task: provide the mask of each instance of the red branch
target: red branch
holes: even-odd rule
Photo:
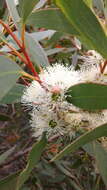
[[[25,49],[17,37],[12,31],[7,24],[6,24],[1,20],[0,19],[0,24],[2,24],[2,25],[6,30],[12,37],[15,41],[21,50],[25,57],[28,63],[24,62],[29,68],[32,72],[35,77],[38,78],[39,83],[40,83],[40,79],[38,73],[36,72],[34,67],[30,59],[30,58]]]

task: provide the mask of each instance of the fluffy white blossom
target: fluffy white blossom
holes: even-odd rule
[[[78,72],[74,71],[74,69],[73,68],[69,69],[63,66],[56,64],[55,66],[51,67],[51,66],[41,74],[40,73],[40,78],[43,82],[43,84],[50,90],[48,91],[47,91],[43,88],[40,85],[37,81],[33,81],[30,87],[26,88],[26,89],[22,98],[23,103],[33,107],[33,111],[31,113],[32,118],[31,122],[31,126],[36,128],[35,129],[35,136],[39,137],[40,136],[42,135],[43,131],[47,131],[48,136],[58,133],[62,135],[67,131],[65,127],[70,124],[68,123],[64,120],[64,115],[69,109],[73,109],[73,111],[77,111],[79,109],[72,105],[72,106],[64,100],[64,92],[71,86],[77,84],[81,80]],[[53,91],[57,89],[59,89],[60,93],[59,97],[57,98],[57,94],[55,94],[55,98]]]
[[[98,64],[103,63],[104,60],[102,56],[94,50],[91,50],[87,51],[86,55],[80,56],[79,55],[79,59],[81,59],[85,64],[82,65],[86,67],[89,66],[90,67],[92,65],[100,65]]]
[[[40,78],[43,83],[43,84],[48,90],[47,92],[37,81],[33,81],[30,86],[25,89],[24,94],[22,97],[22,101],[25,105],[32,106],[32,111],[30,112],[31,116],[31,120],[30,123],[32,127],[33,127],[35,132],[34,134],[37,138],[41,137],[42,133],[47,130],[47,136],[50,137],[54,135],[54,134],[65,135],[63,134],[68,134],[72,136],[74,135],[76,131],[81,130],[87,131],[104,123],[107,122],[107,110],[106,110],[99,112],[94,113],[92,112],[85,111],[67,102],[64,95],[67,89],[72,86],[82,82],[101,82],[105,82],[105,78],[104,81],[103,81],[103,77],[100,72],[99,66],[96,64],[91,64],[85,67],[86,63],[88,62],[84,62],[83,66],[81,66],[80,70],[76,71],[75,71],[73,67],[69,68],[61,65],[56,64],[53,66],[48,67],[45,71],[40,74]]]
[[[91,82],[102,83],[106,83],[107,81],[107,67],[105,67],[105,69],[103,73],[104,74],[101,74],[100,67],[99,65],[104,63],[104,61],[105,61],[101,55],[94,50],[89,50],[86,55],[78,57],[83,61],[83,64],[80,65],[80,70],[82,77],[81,76],[82,80],[81,82]]]

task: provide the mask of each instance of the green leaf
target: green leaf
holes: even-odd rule
[[[12,46],[16,49],[20,48],[18,46],[12,38],[13,37],[8,36],[7,39],[1,32],[0,34],[0,38],[1,42],[5,43],[3,44],[7,43]],[[9,47],[6,46],[8,45],[4,45],[1,49],[0,47],[0,52],[10,52],[11,51]],[[18,33],[18,32],[17,31],[17,33]]]
[[[38,41],[45,40],[43,39],[49,38],[55,34],[53,33],[57,33],[53,30],[46,30],[44,31],[36,32],[30,33],[30,36],[32,36],[32,38],[36,39]]]
[[[90,156],[94,157],[95,155],[94,156],[93,143],[95,142],[89,142],[91,143],[86,144],[82,147]],[[96,141],[96,143],[97,143],[97,142]]]
[[[60,6],[60,8],[65,15],[68,20],[74,28],[78,31],[80,35],[79,39],[84,42],[87,46],[92,48],[99,52],[105,58],[107,58],[107,38],[105,33],[98,20],[95,15],[91,10],[86,4],[83,0],[56,0],[56,3],[59,8]]]
[[[20,30],[20,23],[19,25],[20,18],[17,10],[15,4],[14,0],[6,0],[7,7],[12,18],[16,27]]]
[[[66,155],[75,151],[79,148],[88,143],[97,139],[98,138],[103,137],[101,136],[106,136],[107,134],[107,123],[103,125],[102,125],[98,127],[97,127],[81,136],[74,141],[63,149],[63,150],[54,157],[51,161],[54,161],[59,159]]]
[[[5,95],[0,101],[1,104],[8,104],[17,103],[21,101],[21,96],[23,95],[23,91],[25,87],[24,86],[19,84],[15,84],[7,93],[6,95],[5,93]]]
[[[0,181],[0,190],[16,190],[17,176],[18,178],[19,173],[20,172],[16,173],[7,177],[4,179]]]
[[[71,87],[67,90],[66,95],[66,99],[68,102],[73,104],[74,105],[83,109],[90,110],[95,110],[99,109],[99,110],[103,109],[107,109],[107,85],[98,84],[92,83],[80,83],[82,84],[78,84]]]
[[[9,155],[11,155],[14,150],[15,150],[15,146],[11,148],[5,152],[1,155],[0,156],[0,164],[1,164],[7,159]]]
[[[45,29],[50,29],[66,33],[73,35],[75,35],[79,36],[79,34],[75,28],[71,25],[64,15],[59,9],[55,8],[49,8],[51,9],[47,9],[36,11],[30,15],[27,21],[27,24],[37,27],[37,28],[42,27],[47,28]]]
[[[44,149],[47,143],[46,137],[45,134],[44,134],[41,140],[35,144],[34,144],[32,149],[30,153],[28,158],[28,162],[26,167],[21,173],[18,179],[17,188],[17,190],[21,189],[20,188],[28,178],[31,172],[39,160]]]
[[[84,0],[84,3],[87,3],[85,4],[91,8],[92,8],[92,1],[94,0]]]
[[[22,71],[20,67],[14,62],[6,57],[1,55],[0,58],[0,100],[4,97],[15,84],[17,80],[21,74],[19,73]]]
[[[64,48],[52,48],[54,49],[50,49],[46,51],[47,56],[49,56],[60,52],[64,51]]]
[[[35,6],[39,1],[40,0],[30,0],[30,3],[29,0],[22,0],[22,2],[20,4],[21,10],[22,22],[25,23],[28,17],[31,13]]]
[[[93,147],[96,161],[97,165],[98,168],[103,179],[106,186],[107,186],[107,151],[101,146],[102,145],[98,143],[94,143]]]
[[[10,35],[7,37],[5,37],[1,32],[0,34],[0,38],[1,42],[4,42],[4,44],[7,43],[11,46],[15,48],[17,51],[19,49],[18,45],[16,43]],[[0,48],[0,52],[11,52],[10,48],[8,47],[6,46],[8,45],[4,45]],[[20,39],[19,33],[17,32],[13,32],[13,34],[14,34]]]
[[[55,32],[51,38],[46,42],[46,45],[49,46],[49,45],[54,46],[57,42],[58,41],[60,40],[63,35],[63,33],[61,32]]]
[[[40,65],[44,67],[49,66],[49,62],[44,50],[41,46],[38,41],[28,34],[26,33],[25,39],[26,41],[26,46],[28,51],[28,55],[29,54],[32,61],[34,63],[40,66]]]

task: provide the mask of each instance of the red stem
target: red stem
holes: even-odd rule
[[[28,66],[31,70],[34,75],[35,76],[39,78],[39,76],[37,72],[36,72],[34,67],[30,59],[30,58],[24,48],[22,51],[25,56],[27,61],[28,61]]]
[[[24,54],[26,59],[28,63],[27,65],[30,69],[34,75],[35,76],[39,79],[40,82],[40,79],[38,73],[36,72],[34,67],[31,61],[30,62],[30,58],[27,53],[25,49],[25,47],[24,49],[21,43],[18,39],[17,37],[8,26],[9,25],[5,24],[2,20],[0,20],[0,24],[4,25],[3,26],[12,37],[15,41],[21,50],[23,54]]]
[[[18,39],[17,37],[12,31],[9,27],[9,26],[5,24],[2,20],[0,20],[0,24],[4,25],[3,26],[12,37],[18,45],[25,57],[27,61],[28,62],[24,61],[24,62],[30,69],[34,75],[35,76],[35,80],[38,81],[39,84],[47,91],[48,91],[48,88],[45,86],[44,85],[39,76],[37,72],[36,72],[34,67],[27,52],[26,51],[24,45],[23,41],[22,43],[23,43],[22,45],[21,43]],[[11,47],[11,50],[17,54],[20,59],[22,57],[18,54],[21,54],[15,50],[13,50],[15,49]],[[24,35],[24,32],[23,33]]]
[[[21,44],[17,37],[16,36],[12,31],[7,24],[6,24],[1,20],[0,19],[0,24],[2,24],[2,25],[6,30],[13,38],[16,42],[20,48],[22,48]]]
[[[21,77],[21,79],[25,82],[23,83],[27,86],[29,86],[29,83],[23,78],[25,77]]]

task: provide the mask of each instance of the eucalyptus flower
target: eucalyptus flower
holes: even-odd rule
[[[99,65],[99,64],[104,62],[104,58],[97,52],[94,50],[91,50],[87,51],[85,55],[81,56],[79,56],[79,60],[80,58],[85,64],[82,65],[86,67],[89,66],[90,67],[92,65]]]
[[[100,70],[97,64],[90,64],[92,65],[86,67],[82,66],[79,71],[75,71],[73,67],[65,67],[62,65],[56,64],[53,66],[47,67],[47,69],[42,72],[39,76],[41,81],[42,81],[42,86],[36,81],[34,80],[29,87],[26,88],[22,97],[22,103],[23,103],[29,107],[30,106],[32,107],[32,111],[30,113],[31,117],[30,124],[34,129],[34,136],[38,138],[40,138],[43,132],[47,130],[47,138],[51,137],[55,134],[59,134],[59,136],[62,136],[66,134],[72,136],[74,136],[77,131],[87,131],[100,125],[106,122],[107,122],[107,110],[103,110],[99,112],[91,112],[85,111],[81,109],[66,101],[65,93],[69,87],[78,84],[82,82],[86,83],[89,82],[98,82],[99,80],[100,84],[103,81],[102,76],[100,72]],[[43,88],[44,85],[47,88]]]

